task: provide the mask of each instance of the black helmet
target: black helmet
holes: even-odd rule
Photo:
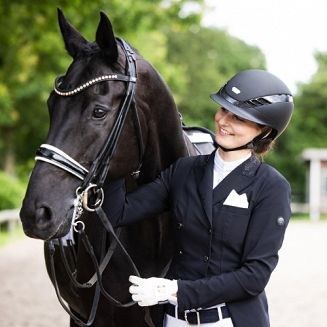
[[[272,139],[278,137],[286,128],[291,118],[293,109],[293,98],[291,93],[287,86],[278,78],[269,72],[262,70],[245,70],[240,72],[233,77],[216,93],[209,95],[213,100],[229,111],[240,117],[259,124],[272,128],[273,132],[268,136]]]

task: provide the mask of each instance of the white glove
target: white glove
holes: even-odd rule
[[[129,280],[133,285],[130,286],[129,291],[132,295],[132,299],[137,302],[139,306],[148,306],[155,305],[169,300],[176,301],[176,294],[178,290],[177,280],[170,280],[162,278],[150,277],[152,278],[141,278],[136,276],[130,275]]]

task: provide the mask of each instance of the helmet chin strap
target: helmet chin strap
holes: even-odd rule
[[[228,152],[240,150],[245,149],[253,149],[254,145],[253,145],[252,141],[242,146],[234,148],[228,149],[222,146],[218,143],[219,148],[223,150],[224,152]]]
[[[267,136],[267,130],[265,130],[246,144],[235,148],[226,148],[217,143],[219,147],[220,148],[225,152],[229,152],[234,151],[246,149],[252,149],[256,146],[259,141],[265,138],[266,139],[273,139],[270,135],[272,134],[270,133],[269,132]]]

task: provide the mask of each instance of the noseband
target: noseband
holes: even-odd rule
[[[58,167],[66,171],[82,180],[84,180],[89,172],[87,169],[80,164],[67,154],[56,147],[49,144],[42,144],[36,153],[35,160],[38,161],[43,161]]]

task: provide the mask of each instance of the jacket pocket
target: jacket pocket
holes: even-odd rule
[[[228,244],[236,250],[241,250],[246,236],[247,231],[251,213],[249,209],[223,205],[220,210],[219,215],[224,223],[222,238],[224,242]]]

